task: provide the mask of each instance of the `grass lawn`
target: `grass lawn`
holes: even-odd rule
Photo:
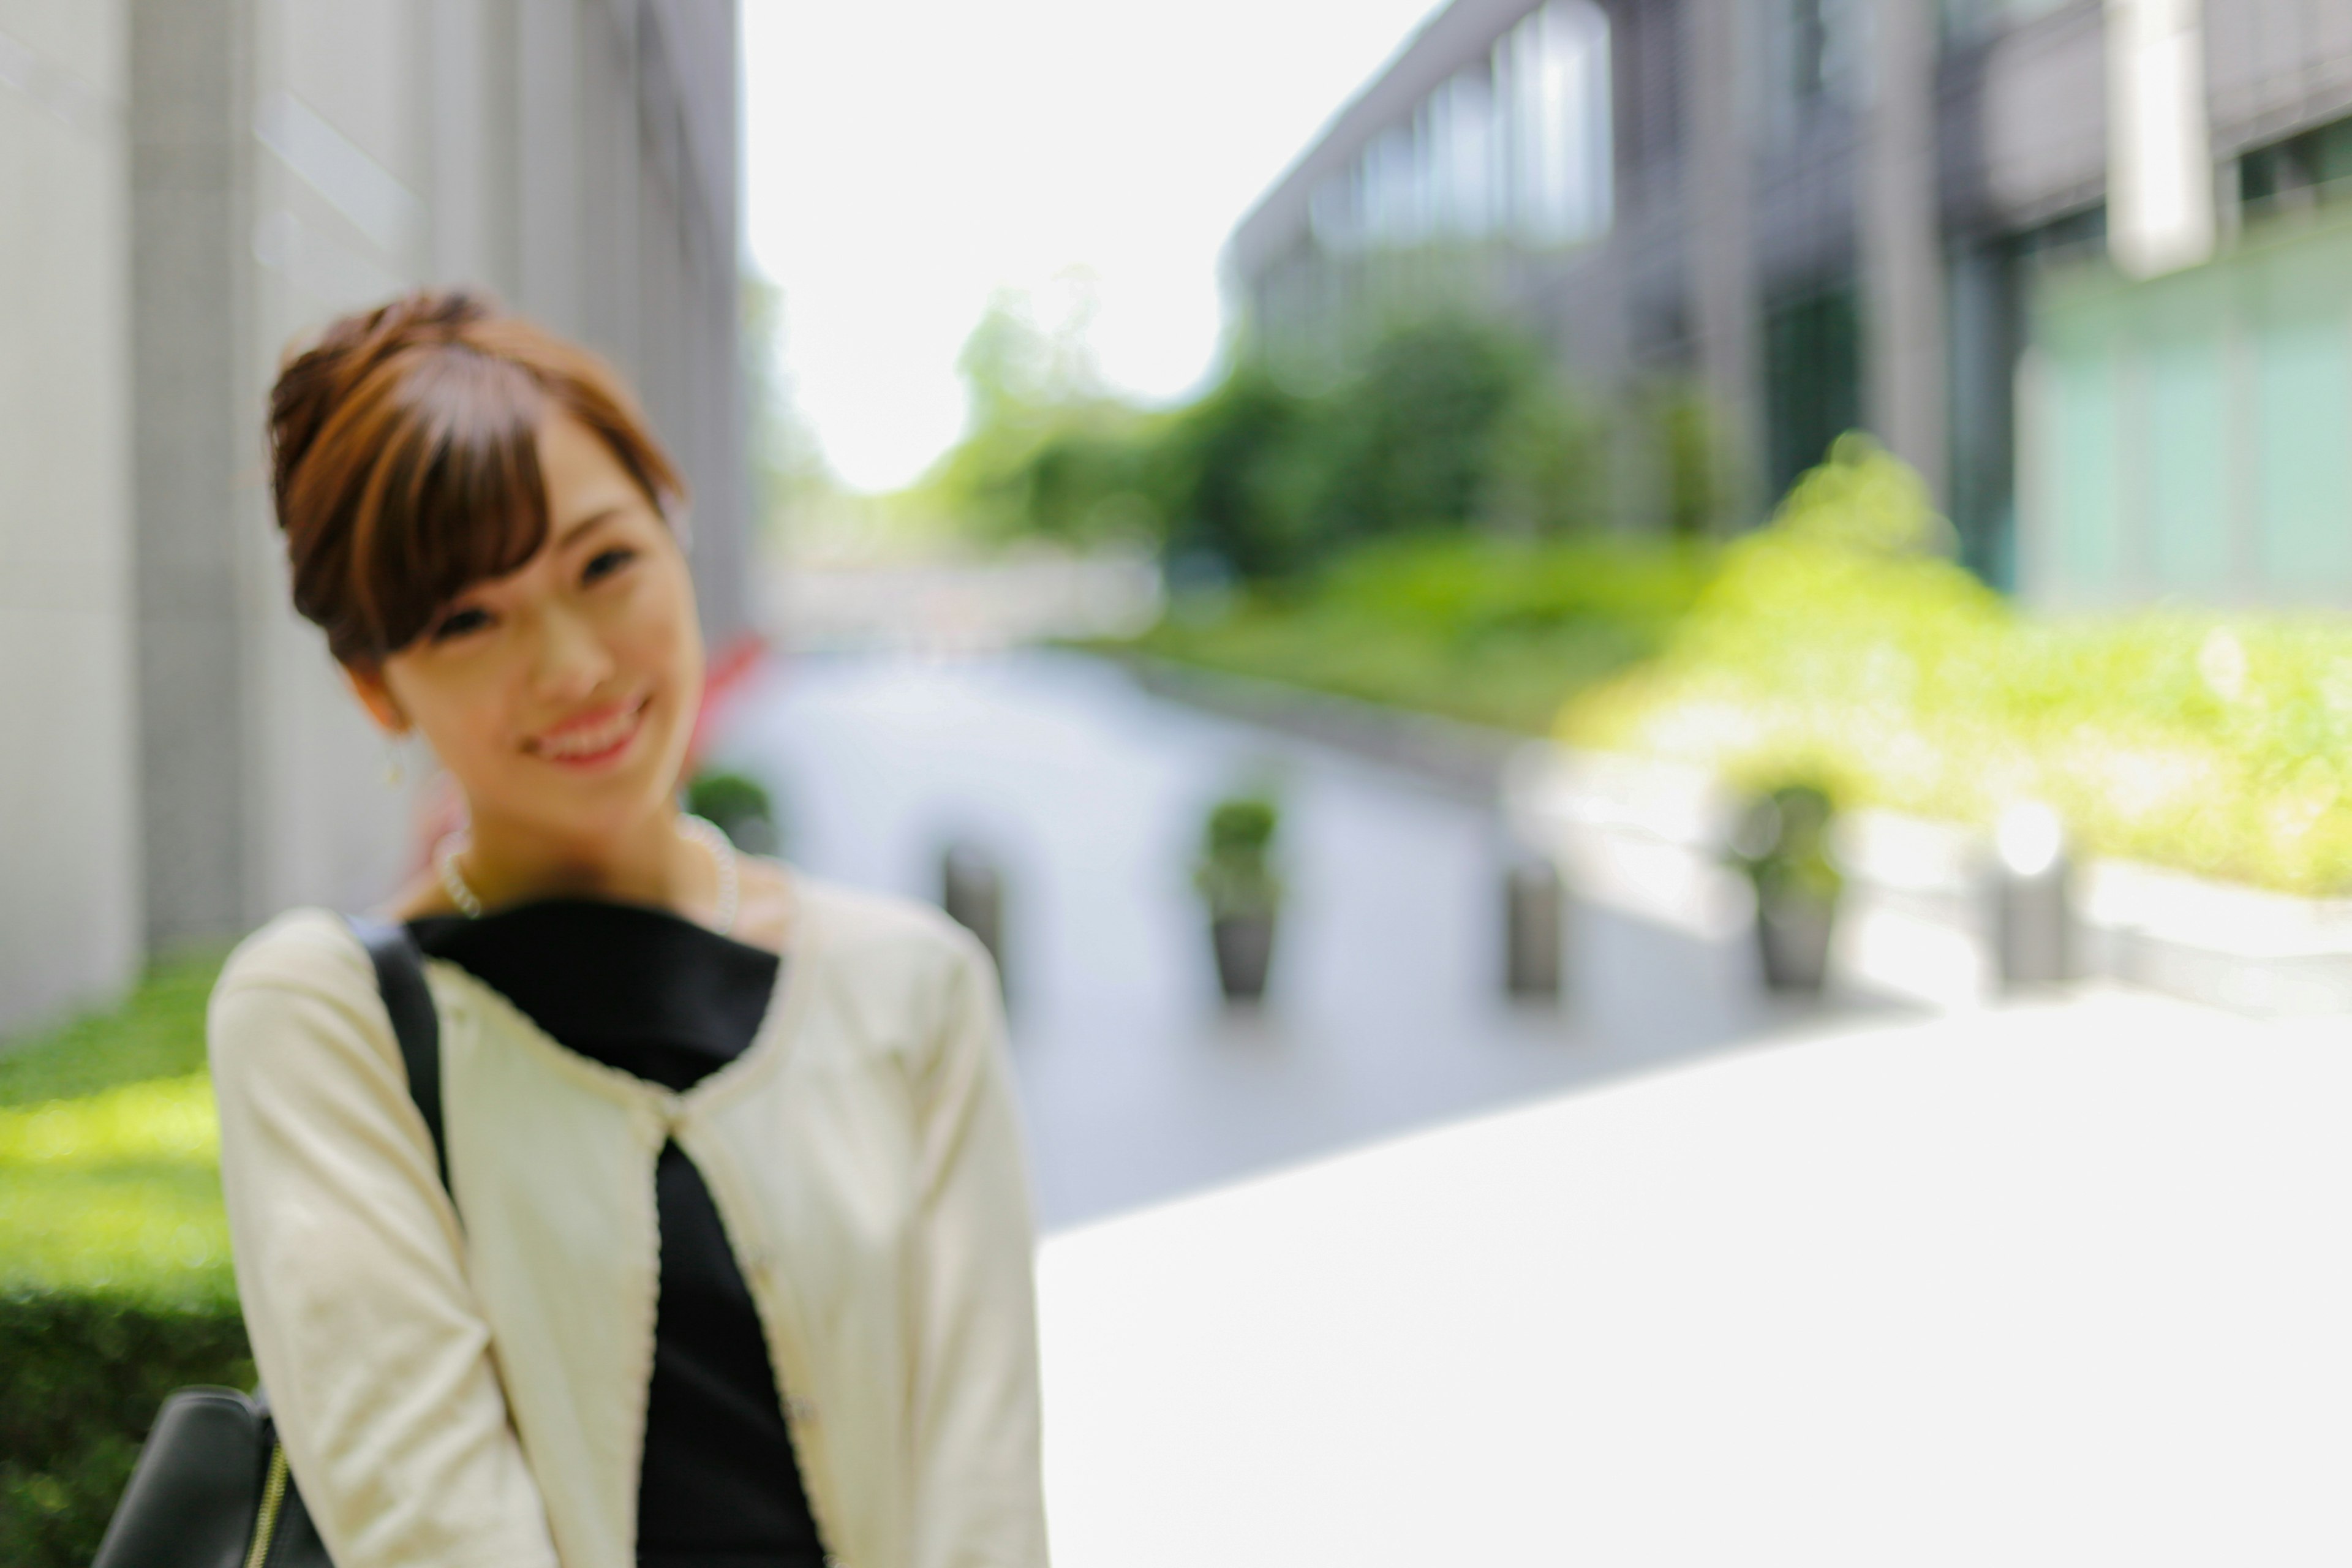
[[[158,963],[118,1006],[69,1020],[0,1053],[0,1290],[53,1289],[120,1291],[170,1300],[231,1295],[226,1230],[217,1178],[217,1130],[204,1066],[204,1008],[223,955],[215,952]]]
[[[1578,541],[1531,545],[1457,535],[1364,546],[1301,584],[1250,589],[1211,604],[1180,599],[1167,617],[1126,647],[1158,658],[1532,734],[1548,733],[1568,698],[1657,651],[1706,579],[1708,557],[1698,551],[1605,541]]]

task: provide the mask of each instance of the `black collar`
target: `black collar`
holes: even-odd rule
[[[511,906],[478,918],[430,915],[407,923],[425,953],[455,963],[509,1001],[552,1039],[585,1056],[681,1092],[750,1047],[775,994],[782,961],[772,952],[739,942],[662,909],[582,898],[558,898]]]

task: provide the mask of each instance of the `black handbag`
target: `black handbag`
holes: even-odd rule
[[[333,1568],[294,1484],[263,1394],[199,1386],[174,1391],[161,1407],[91,1568]],[[409,1090],[430,1132],[442,1183],[448,1184],[441,1111],[438,1024],[417,947],[404,925],[353,916],[350,922],[370,954],[407,1073]]]

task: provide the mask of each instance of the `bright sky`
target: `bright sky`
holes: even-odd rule
[[[754,261],[786,292],[785,360],[800,406],[835,471],[856,489],[881,490],[905,484],[961,435],[965,410],[954,357],[997,286],[1043,289],[1074,266],[1099,279],[1094,348],[1113,386],[1153,401],[1172,400],[1198,385],[1214,364],[1223,324],[1217,258],[1234,223],[1432,8],[1431,0],[1192,0],[1185,5],[1127,5],[1097,0],[904,0],[889,5],[748,0],[744,7],[749,240]]]

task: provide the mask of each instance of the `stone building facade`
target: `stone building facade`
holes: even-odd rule
[[[1840,430],[1864,426],[1923,472],[1958,525],[1967,559],[1988,578],[2052,602],[2096,603],[2167,595],[2352,603],[2352,7],[2340,0],[1454,0],[1403,47],[1237,227],[1228,250],[1234,283],[1267,353],[1307,351],[1368,317],[1462,293],[1517,315],[1575,376],[1628,411],[1643,387],[1675,383],[1704,393],[1727,528],[1752,521]],[[1664,512],[1656,433],[1628,418],[1616,433],[1621,519],[1654,526]],[[1581,215],[1566,228],[1531,218],[1547,203]]]
[[[472,284],[607,354],[630,375],[695,489],[691,558],[713,641],[745,630],[749,499],[738,330],[738,34],[734,0],[0,0],[0,170],[13,218],[0,230],[0,399],[10,411],[0,441],[0,726],[17,738],[0,763],[0,1030],[120,983],[152,948],[232,935],[293,902],[359,908],[382,896],[407,847],[410,804],[311,628],[290,613],[267,496],[263,408],[280,355],[331,317],[425,282]]]

